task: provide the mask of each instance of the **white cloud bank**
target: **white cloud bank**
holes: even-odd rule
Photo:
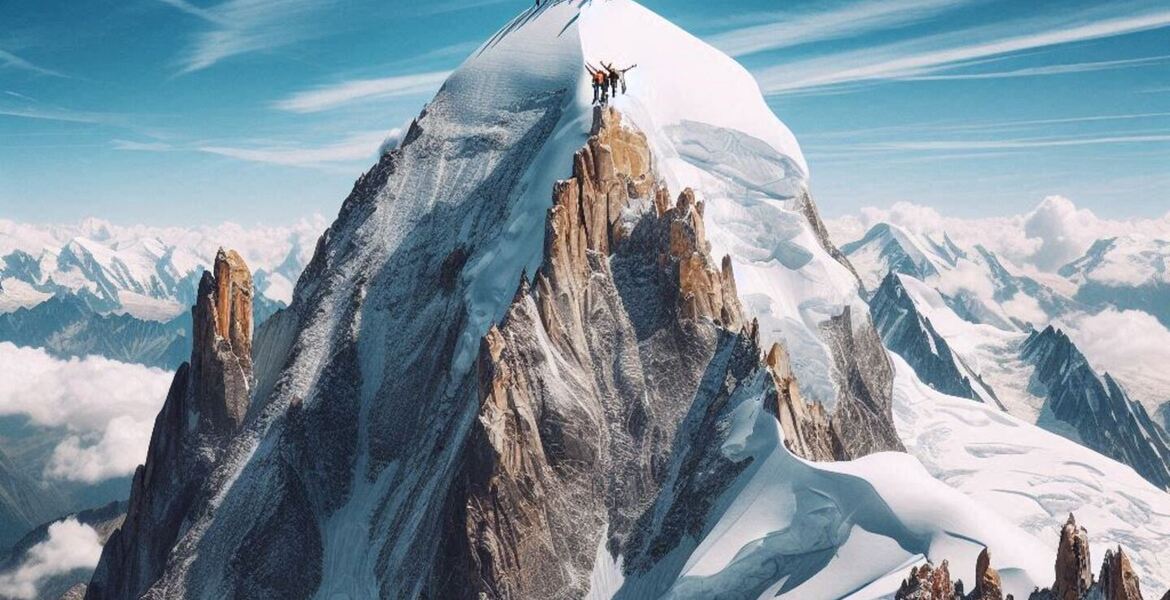
[[[57,359],[38,349],[20,348],[10,343],[0,343],[0,415],[26,415],[34,424],[67,430],[70,435],[55,448],[45,473],[50,478],[91,483],[129,474],[145,459],[154,419],[166,396],[173,375],[163,370],[123,363],[99,357],[64,360]]]
[[[1137,371],[1155,372],[1164,371],[1170,362],[1170,332],[1154,316],[1142,311],[1128,310],[1120,311],[1110,308],[1093,315],[1079,315],[1069,322],[1060,324],[1070,337],[1092,362],[1097,369],[1114,373]],[[1170,387],[1166,392],[1170,396]]]
[[[25,555],[20,565],[14,570],[0,575],[0,596],[24,599],[36,598],[38,585],[46,579],[78,569],[93,569],[99,561],[102,549],[100,537],[92,527],[80,523],[75,519],[71,518],[48,526],[48,539],[31,547]]]
[[[828,220],[828,226],[835,242],[841,244],[860,239],[869,228],[881,222],[891,223],[914,233],[940,239],[944,232],[963,248],[971,248],[978,244],[1025,271],[1033,273],[1053,273],[1062,266],[1082,256],[1096,240],[1134,234],[1139,234],[1154,239],[1170,240],[1170,212],[1160,218],[1118,220],[1104,219],[1087,209],[1079,208],[1069,199],[1059,196],[1046,197],[1033,211],[1017,215],[968,219],[944,216],[933,208],[905,202],[897,203],[888,208],[866,207],[859,214]]]

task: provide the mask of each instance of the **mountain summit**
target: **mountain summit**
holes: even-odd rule
[[[292,304],[256,329],[245,411],[229,401],[229,421],[212,436],[184,435],[182,419],[160,419],[147,463],[156,472],[197,464],[202,470],[189,487],[137,485],[130,506],[167,506],[139,517],[149,528],[123,530],[123,540],[107,547],[87,598],[700,598],[792,593],[792,597],[840,597],[885,581],[919,556],[942,554],[973,566],[982,543],[995,546],[1005,589],[1028,590],[1051,577],[1044,545],[1001,516],[934,478],[904,450],[895,422],[895,392],[915,381],[885,353],[850,265],[828,239],[807,189],[808,169],[792,134],[769,110],[752,78],[735,62],[630,0],[549,3],[523,12],[475,52],[414,121],[403,141],[357,181],[296,287]],[[633,63],[628,92],[604,109],[591,106],[585,62]],[[202,407],[210,398],[185,398]]]

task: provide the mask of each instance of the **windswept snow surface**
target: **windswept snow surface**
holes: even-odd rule
[[[911,565],[925,556],[936,562],[947,559],[956,573],[974,572],[976,557],[985,545],[995,549],[995,565],[1002,573],[1007,591],[1022,597],[1050,577],[1051,556],[1039,542],[971,498],[933,478],[912,455],[885,452],[847,463],[808,463],[786,451],[778,421],[764,406],[766,375],[761,375],[735,393],[719,428],[727,431],[720,451],[729,460],[747,466],[716,501],[703,527],[704,537],[682,557],[675,551],[640,580],[633,580],[618,598],[651,597],[663,572],[678,571],[679,577],[669,586],[664,598],[696,600],[717,597],[756,598],[878,598],[892,593]]]
[[[909,452],[920,460],[930,474],[1025,531],[1046,547],[1043,553],[1047,564],[1038,583],[1049,586],[1061,526],[1071,511],[1089,533],[1095,566],[1107,548],[1121,544],[1132,558],[1146,594],[1157,595],[1170,584],[1170,495],[1147,482],[1130,468],[1058,436],[985,405],[940,394],[919,382],[905,362],[894,356],[897,375],[895,382],[895,422]],[[1000,548],[992,547],[993,558]]]

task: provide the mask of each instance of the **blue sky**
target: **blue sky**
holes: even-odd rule
[[[386,135],[409,120],[471,50],[529,2],[521,0],[217,0],[42,0],[0,3],[0,214],[0,218],[40,222],[71,222],[91,215],[126,224],[286,223],[317,212],[331,217]],[[644,4],[736,57],[756,75],[774,110],[797,133],[811,166],[814,194],[829,217],[904,200],[927,205],[958,217],[1022,213],[1048,195],[1062,194],[1106,217],[1155,216],[1170,211],[1170,7],[1165,1],[989,0],[837,0],[833,1],[647,0]]]

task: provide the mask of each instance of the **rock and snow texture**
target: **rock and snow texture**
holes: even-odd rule
[[[906,363],[895,357],[897,374],[895,388],[895,421],[910,454],[917,458],[933,476],[1031,535],[1047,548],[1040,557],[1046,564],[1035,583],[1047,586],[1052,577],[1051,560],[1060,537],[1060,526],[1070,512],[1076,512],[1078,522],[1088,530],[1094,548],[1125,546],[1146,590],[1165,590],[1170,581],[1170,495],[1142,478],[1136,471],[1074,442],[1009,415],[992,406],[940,394],[920,382]],[[1004,586],[1018,598],[1028,596],[1017,588]],[[1002,565],[999,551],[996,565]],[[1001,547],[988,542],[992,549]]]
[[[292,305],[257,331],[251,403],[241,412],[239,398],[184,395],[182,371],[165,408],[119,544],[108,545],[88,598],[320,598],[509,596],[622,598],[786,595],[791,598],[841,597],[858,591],[892,592],[904,567],[924,556],[949,558],[969,571],[983,545],[995,546],[1005,589],[1019,594],[1048,579],[1044,544],[1003,515],[939,481],[908,454],[884,451],[903,448],[890,412],[899,386],[851,271],[824,235],[806,192],[807,169],[792,136],[767,108],[753,79],[736,63],[629,0],[548,3],[521,13],[454,73],[396,148],[358,180],[297,285]],[[636,130],[589,141],[594,118],[583,66],[586,60],[640,65],[614,104]],[[181,406],[220,407],[232,432],[204,436]],[[789,447],[821,457],[864,457],[851,462],[813,463],[797,457]],[[761,350],[777,342],[790,356],[761,362]],[[151,468],[166,461],[189,466],[176,472]],[[536,283],[517,286],[526,271]]]
[[[952,351],[947,342],[932,325],[930,318],[919,311],[914,299],[906,289],[901,275],[891,270],[870,300],[871,314],[885,345],[892,351],[903,357],[914,369],[920,379],[935,389],[948,395],[965,397],[998,405],[994,391],[981,381],[964,359]]]
[[[1047,393],[1045,409],[1056,419],[1073,427],[1085,445],[1132,467],[1145,478],[1163,489],[1170,489],[1170,443],[1164,430],[1153,422],[1141,404],[1133,401],[1110,375],[1099,376],[1064,333],[1050,326],[1042,332],[1033,332],[1023,344],[1021,357],[1035,366],[1032,382]]]

